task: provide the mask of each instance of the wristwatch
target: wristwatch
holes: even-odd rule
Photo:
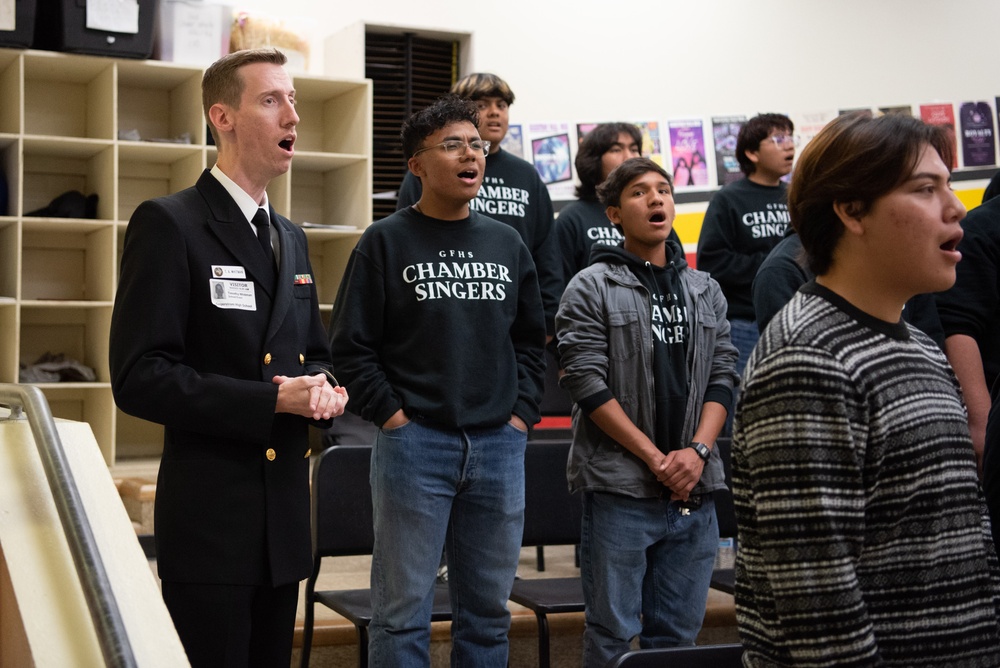
[[[694,449],[700,458],[706,463],[710,460],[711,454],[711,449],[706,444],[699,442],[691,442],[687,447]]]

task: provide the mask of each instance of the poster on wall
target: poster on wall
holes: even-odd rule
[[[573,133],[568,123],[528,123],[525,139],[525,148],[530,154],[530,159],[542,180],[547,185],[551,200],[573,200],[575,191],[573,165],[573,158],[576,152],[571,150],[575,138],[571,139]]]
[[[996,127],[1000,130],[1000,95],[994,98],[995,103],[994,108],[996,110],[997,118],[997,123]]]
[[[546,185],[573,179],[570,163],[569,135],[565,133],[532,139],[532,151],[533,159],[536,170]]]
[[[708,186],[708,170],[705,158],[705,145],[703,125],[701,120],[680,120],[676,121],[668,121],[672,167],[675,185],[678,191],[689,187]]]
[[[661,166],[667,167],[664,157],[659,125],[658,121],[638,121],[634,123],[639,129],[642,137],[641,155],[652,160]]]
[[[585,136],[592,130],[600,124],[597,123],[576,123],[577,141],[578,145],[582,142]]]
[[[715,117],[711,119],[712,125],[717,174],[717,182],[719,186],[724,186],[742,178],[742,172],[736,154],[737,141],[740,130],[747,119],[743,115],[737,116]]]
[[[957,149],[955,133],[954,107],[952,103],[935,103],[931,104],[922,104],[919,108],[921,120],[928,124],[946,127],[951,141],[954,158],[953,160],[952,169],[957,167]]]
[[[827,110],[796,113],[791,116],[795,129],[795,136],[797,141],[796,150],[797,154],[831,121],[838,116],[837,110]]]
[[[524,152],[522,130],[522,126],[512,124],[508,126],[508,130],[504,138],[501,142],[501,148],[506,151],[520,158],[525,159]]]
[[[895,106],[887,106],[879,107],[878,112],[879,116],[892,114],[896,114],[908,116],[913,116],[912,105],[897,105]]]
[[[838,110],[838,115],[845,115],[857,113],[862,115],[868,118],[874,117],[874,111],[869,107],[861,107],[859,108],[846,108]]]
[[[995,138],[993,120],[993,112],[987,101],[968,101],[961,103],[959,110],[959,117],[961,136],[963,164],[967,167],[976,167],[996,164]]]
[[[658,121],[640,121],[631,123],[639,129],[642,138],[640,147],[641,155],[649,158],[661,166],[665,166],[662,153],[662,147]],[[577,139],[578,146],[582,142],[584,137],[600,123],[576,123]]]

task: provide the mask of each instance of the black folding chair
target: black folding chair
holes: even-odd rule
[[[564,545],[579,545],[582,514],[582,502],[579,496],[569,494],[566,477],[566,464],[570,447],[570,440],[542,441],[528,441],[525,458],[525,510],[522,546]],[[580,577],[563,578],[519,579],[514,582],[510,600],[534,611],[538,625],[538,651],[540,668],[548,668],[550,664],[550,638],[546,615],[573,612],[581,612],[585,609]]]
[[[307,668],[310,656],[314,623],[314,603],[321,603],[344,617],[356,626],[359,645],[359,667],[364,668],[368,665],[368,628],[372,613],[370,589],[315,591],[316,583],[323,557],[368,555],[372,552],[374,540],[372,513],[371,490],[369,480],[372,446],[339,445],[326,449],[315,462],[312,475],[312,502],[313,570],[306,586],[301,668]],[[451,619],[451,609],[447,585],[436,585],[431,621],[447,621]]]
[[[607,664],[607,668],[741,668],[743,650],[741,644],[722,644],[697,646],[648,649],[630,651],[620,655]]]

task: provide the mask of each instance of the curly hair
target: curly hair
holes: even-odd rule
[[[478,128],[478,112],[475,104],[471,100],[452,94],[443,96],[427,107],[414,113],[404,123],[400,133],[404,157],[407,161],[417,151],[425,138],[452,123],[468,121]]]

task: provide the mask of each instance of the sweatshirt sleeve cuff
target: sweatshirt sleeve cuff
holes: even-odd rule
[[[515,415],[525,422],[529,429],[540,421],[541,417],[538,409],[532,409],[533,403],[519,399],[515,404],[511,412],[512,415]]]
[[[584,398],[577,402],[581,410],[588,415],[601,406],[614,398],[613,394],[611,393],[610,389],[606,388],[594,394]]]
[[[403,407],[400,405],[393,404],[381,410],[375,411],[374,410],[370,418],[368,418],[362,414],[361,417],[371,420],[377,427],[381,428],[396,412]]]
[[[723,405],[730,414],[732,410],[733,393],[732,389],[723,385],[711,385],[707,387],[704,398],[704,402],[712,401]]]

